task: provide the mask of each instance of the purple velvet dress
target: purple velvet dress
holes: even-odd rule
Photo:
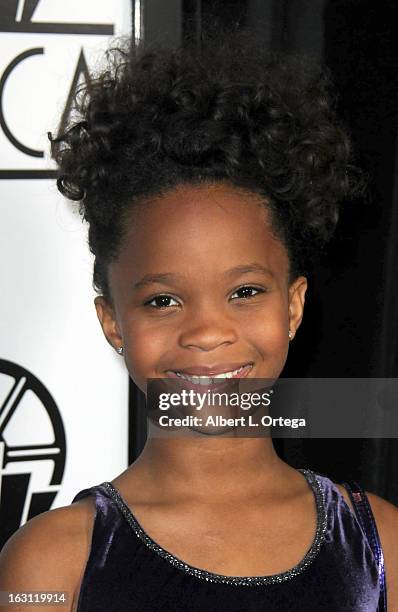
[[[369,543],[361,520],[351,510],[339,490],[329,478],[309,470],[300,469],[314,493],[317,512],[317,527],[313,543],[302,560],[297,565],[285,572],[268,576],[240,577],[223,576],[191,566],[158,545],[142,528],[116,489],[108,482],[80,491],[72,501],[76,501],[90,494],[95,495],[96,511],[91,547],[79,595],[78,612],[158,612],[162,611],[217,612],[244,612],[248,611],[285,612],[346,612],[375,612],[384,608],[378,608],[381,586],[380,569],[383,557],[374,521],[373,530],[379,555]],[[367,518],[373,520],[367,506]]]

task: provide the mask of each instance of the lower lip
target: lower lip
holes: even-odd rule
[[[219,387],[223,385],[228,385],[229,381],[236,379],[245,378],[253,368],[253,364],[248,364],[241,370],[236,374],[229,378],[224,378],[216,379],[217,382],[206,383],[205,385],[193,382],[178,375],[172,371],[167,372],[169,378],[177,379],[181,382],[197,390],[203,389],[210,386],[213,390],[215,387]],[[211,376],[208,377],[211,378]]]

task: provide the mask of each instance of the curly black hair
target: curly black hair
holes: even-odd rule
[[[308,271],[310,264],[332,235],[338,220],[340,203],[358,191],[360,175],[353,163],[350,139],[336,117],[335,98],[328,73],[308,60],[271,53],[244,37],[235,35],[221,41],[205,40],[199,48],[155,49],[136,47],[129,41],[107,52],[108,66],[77,95],[78,118],[62,129],[55,139],[49,134],[52,145],[52,154],[58,165],[57,187],[67,198],[80,202],[79,212],[89,224],[89,248],[95,256],[93,288],[112,302],[107,277],[107,265],[118,256],[126,230],[128,215],[134,205],[183,183],[201,184],[222,181],[260,194],[271,213],[273,232],[284,242],[289,255],[291,279]]]

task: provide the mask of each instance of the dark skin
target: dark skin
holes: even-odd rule
[[[143,204],[132,216],[119,258],[109,268],[112,303],[99,296],[94,302],[106,339],[115,348],[123,346],[126,365],[137,385],[144,391],[146,378],[165,377],[169,369],[234,362],[252,362],[251,378],[277,378],[286,362],[289,345],[288,328],[295,334],[302,320],[307,282],[301,275],[290,283],[288,254],[284,245],[272,234],[266,204],[259,196],[221,183],[199,187],[182,186]],[[149,535],[164,548],[193,566],[229,576],[268,575],[285,571],[303,559],[315,536],[316,514],[314,496],[302,474],[278,458],[271,439],[210,437],[159,439],[150,437],[140,457],[124,472],[112,481]],[[0,590],[19,591],[66,591],[71,599],[66,610],[76,611],[79,592],[90,549],[94,512],[92,496],[73,504],[45,512],[27,522],[8,541],[0,556]],[[385,500],[368,492],[384,551],[389,612],[398,612],[398,509]],[[146,275],[168,272],[181,275],[138,288],[132,287]],[[269,271],[258,270],[226,272],[255,262]],[[341,485],[336,485],[351,508],[347,492]],[[160,294],[170,296],[170,300],[152,300]],[[20,605],[17,610],[29,612],[30,606]],[[47,612],[60,608],[47,606]]]
[[[226,362],[255,362],[250,377],[278,377],[286,361],[289,343],[288,330],[295,332],[301,322],[307,281],[301,276],[289,286],[289,261],[285,246],[271,233],[266,206],[259,196],[221,184],[200,187],[182,186],[142,207],[133,214],[127,238],[117,261],[109,266],[109,282],[113,300],[113,307],[101,297],[96,298],[95,305],[105,336],[113,347],[123,346],[127,369],[138,386],[144,391],[146,378],[165,377],[169,369]],[[172,274],[176,277],[149,283],[134,290],[133,286],[145,276],[163,273]],[[269,271],[232,271],[236,267],[257,264]],[[258,290],[247,297],[231,293],[246,285]],[[144,304],[160,295],[170,296],[169,303]]]
[[[98,316],[107,339],[113,347],[123,346],[126,364],[130,375],[144,392],[146,378],[166,377],[169,370],[226,363],[254,363],[249,376],[255,378],[278,378],[286,360],[289,346],[288,329],[295,333],[302,319],[307,280],[302,275],[289,284],[289,259],[285,246],[273,235],[266,206],[259,196],[224,184],[197,187],[182,186],[148,203],[133,215],[126,242],[117,261],[109,267],[109,276],[113,305],[99,296],[95,301]],[[215,572],[233,575],[260,575],[282,571],[295,564],[303,557],[313,538],[316,518],[313,495],[302,475],[282,461],[276,454],[270,438],[212,438],[149,439],[138,461],[113,482],[132,506],[138,519],[156,541],[187,562]],[[173,277],[149,282],[134,288],[145,276],[172,272]],[[257,535],[258,551],[244,545],[250,532]],[[240,530],[242,511],[246,518],[245,534]],[[259,538],[259,525],[273,524],[273,529],[265,528]],[[139,499],[130,493],[145,490],[145,495]],[[291,521],[297,515],[313,520]],[[273,550],[278,539],[280,552]]]

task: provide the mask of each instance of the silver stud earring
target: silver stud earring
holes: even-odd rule
[[[123,347],[118,347],[116,350],[119,355],[123,355]]]
[[[289,339],[292,339],[293,337],[293,333],[289,328],[288,337],[289,335]]]

